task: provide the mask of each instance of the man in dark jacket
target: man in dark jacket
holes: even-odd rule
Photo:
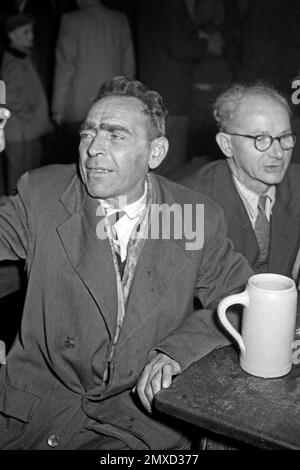
[[[254,271],[259,272],[267,271],[291,276],[293,267],[299,244],[300,230],[300,167],[296,164],[289,164],[296,139],[291,129],[290,108],[285,98],[273,88],[262,84],[234,85],[220,95],[215,104],[214,114],[220,130],[216,137],[219,146],[226,158],[209,164],[201,169],[195,174],[182,180],[183,184],[209,196],[223,208],[228,226],[228,236],[233,241],[235,248],[247,258]]]
[[[103,85],[81,128],[79,175],[75,165],[59,165],[42,168],[25,174],[19,181],[17,194],[0,207],[0,259],[26,259],[28,287],[20,332],[0,372],[0,449],[185,449],[190,445],[182,426],[160,419],[152,410],[153,397],[160,390],[170,385],[172,377],[215,348],[227,344],[227,340],[214,323],[211,310],[221,298],[243,287],[252,272],[243,256],[233,251],[231,242],[226,238],[225,224],[221,210],[207,198],[149,172],[163,160],[168,148],[164,124],[165,112],[160,95],[145,88],[140,82],[119,77]],[[198,311],[192,307],[195,295],[205,308]]]

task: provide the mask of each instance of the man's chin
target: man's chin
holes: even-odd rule
[[[106,199],[107,196],[106,196],[104,192],[99,189],[99,188],[91,186],[92,185],[87,185],[86,188],[88,193],[91,197],[96,198]]]
[[[90,183],[86,184],[86,188],[89,195],[94,198],[107,199],[114,197],[114,193],[113,195],[111,191],[106,190],[103,186],[99,187],[101,186],[94,184],[88,184]]]
[[[264,172],[265,176],[264,181],[266,184],[270,184],[270,185],[282,183],[281,182],[285,174],[285,170],[273,168],[269,168],[271,169],[268,169]]]

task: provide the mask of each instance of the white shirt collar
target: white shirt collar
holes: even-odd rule
[[[121,210],[124,211],[129,219],[134,219],[143,211],[146,204],[147,194],[147,183],[145,180],[144,192],[142,196],[137,200],[130,204],[120,207],[116,208],[107,203],[107,201],[103,199],[98,199],[98,202],[100,202],[107,215],[110,215]]]
[[[259,195],[248,188],[237,179],[235,175],[232,175],[235,184],[242,200],[249,215],[249,216],[253,226],[257,217],[258,211],[258,207]],[[276,192],[276,185],[271,185],[263,196],[267,196],[266,206],[265,210],[267,219],[270,221],[270,219],[272,212],[272,208],[275,202]]]
[[[123,211],[127,214],[122,217],[113,225],[117,235],[117,239],[112,240],[114,244],[118,244],[120,251],[121,262],[125,260],[127,256],[127,248],[130,237],[132,232],[139,221],[139,219],[144,210],[146,206],[147,198],[147,179],[145,182],[145,187],[143,195],[137,200],[130,204],[123,206],[116,208],[110,205],[106,201],[102,199],[98,199],[98,201],[101,205],[105,211],[107,216],[109,216],[119,211]]]

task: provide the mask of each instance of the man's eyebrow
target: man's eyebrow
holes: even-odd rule
[[[129,135],[133,134],[132,133],[127,127],[117,124],[105,123],[101,123],[99,127],[101,131],[102,130],[106,130],[110,132],[119,131],[123,132]]]
[[[105,130],[109,132],[120,131],[129,135],[133,134],[132,133],[127,127],[117,124],[103,123],[101,123],[99,127],[100,130]],[[91,130],[96,132],[98,130],[98,126],[94,123],[90,121],[86,121],[80,126],[79,133],[80,133],[87,130]]]
[[[96,131],[97,130],[97,126],[92,122],[91,121],[87,121],[83,123],[82,123],[80,127],[79,132],[81,132],[87,130],[92,130]]]

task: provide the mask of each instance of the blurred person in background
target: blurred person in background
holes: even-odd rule
[[[54,51],[57,32],[58,14],[58,6],[63,4],[68,0],[1,0],[0,4],[0,40],[3,45],[7,45],[7,40],[5,36],[5,22],[8,17],[17,14],[28,14],[32,16],[34,20],[34,43],[31,49],[31,58],[38,71],[48,97],[50,97],[53,83]]]
[[[49,118],[47,98],[38,73],[30,58],[30,52],[34,42],[33,23],[33,17],[27,14],[18,14],[8,17],[5,26],[9,42],[9,46],[4,54],[1,70],[1,78],[5,81],[7,89],[7,105],[12,115],[7,124],[6,131],[7,181],[7,190],[10,194],[14,189],[18,179],[25,171],[43,165],[42,136],[52,131],[52,125]]]
[[[167,120],[167,134],[170,144],[170,149],[167,157],[157,171],[162,175],[173,178],[180,166],[185,163],[188,158],[187,151],[190,138],[190,117],[193,95],[193,76],[195,63],[202,60],[208,51],[214,52],[219,49],[219,38],[216,34],[198,30],[193,22],[194,6],[190,1],[178,0],[146,0],[137,4],[139,51],[139,66],[140,78],[146,85],[159,91],[165,99],[169,112]]]
[[[63,138],[62,144],[63,148],[63,160],[67,162],[76,161],[78,156],[79,128],[96,95],[100,85],[105,81],[119,75],[134,77],[135,73],[135,61],[133,44],[128,20],[125,14],[107,8],[98,0],[77,0],[79,10],[67,13],[62,16],[56,48],[56,59],[52,106],[52,113],[54,122],[61,127]]]

